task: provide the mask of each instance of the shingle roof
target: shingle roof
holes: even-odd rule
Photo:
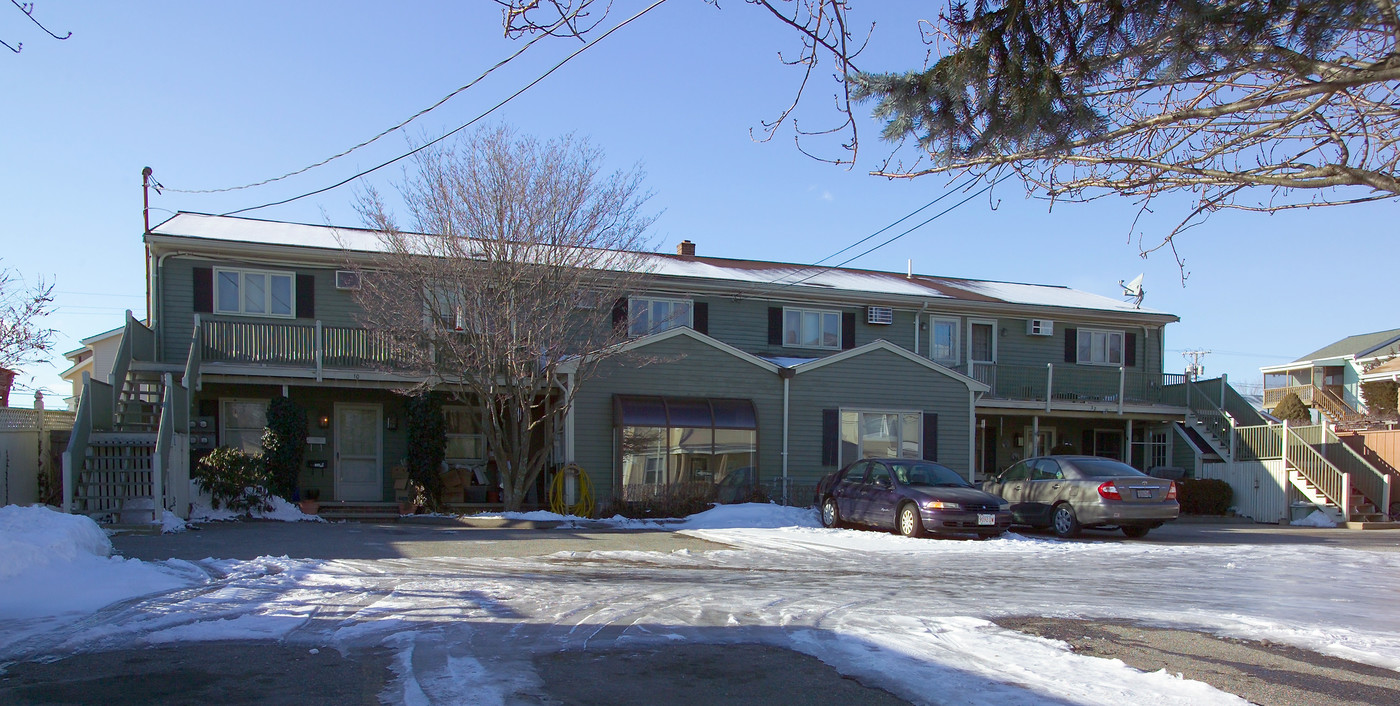
[[[834,268],[751,260],[649,253],[642,264],[648,274],[773,287],[790,287],[799,291],[840,291],[950,299],[962,301],[1072,308],[1176,320],[1175,316],[1163,311],[1136,308],[1129,302],[1062,286],[991,281],[843,268]],[[311,225],[181,212],[150,230],[152,235],[217,241],[367,252],[381,252],[380,242],[372,230]]]
[[[1371,333],[1354,335],[1335,342],[1299,358],[1295,362],[1302,362],[1349,356],[1364,357],[1371,353],[1394,343],[1400,342],[1400,328]]]

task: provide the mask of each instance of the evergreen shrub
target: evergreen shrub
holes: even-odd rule
[[[219,447],[208,454],[199,462],[192,479],[211,495],[213,508],[218,509],[222,506],[231,510],[249,512],[254,509],[270,510],[269,489],[270,478],[261,456],[256,454],[247,454],[240,450],[230,447]]]
[[[1232,504],[1234,491],[1226,481],[1215,479],[1176,480],[1178,491],[1178,500],[1182,514],[1204,515],[1224,515]]]
[[[1291,423],[1311,423],[1311,416],[1308,407],[1304,404],[1296,393],[1291,392],[1286,395],[1272,411],[1273,416]]]
[[[1393,416],[1397,414],[1397,390],[1400,390],[1400,384],[1393,380],[1375,380],[1361,383],[1361,396],[1370,414],[1377,416]]]
[[[273,494],[291,500],[296,489],[305,449],[305,441],[307,434],[307,415],[304,409],[285,397],[272,398],[267,411],[267,424],[262,439],[263,459],[269,478],[268,487]]]
[[[410,480],[420,489],[421,496],[426,502],[418,503],[434,510],[439,509],[442,495],[442,481],[440,473],[446,450],[446,434],[445,423],[440,399],[430,394],[422,394],[408,398],[406,405],[406,429],[408,437],[408,451],[404,464]]]

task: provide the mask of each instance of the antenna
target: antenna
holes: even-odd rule
[[[1121,279],[1119,284],[1123,289],[1123,296],[1133,303],[1134,308],[1140,308],[1145,294],[1142,284],[1145,275],[1141,272],[1136,278],[1125,284]]]
[[[1182,353],[1183,357],[1190,360],[1185,371],[1188,380],[1195,380],[1204,374],[1205,370],[1202,360],[1213,351],[1207,350],[1189,350]]]

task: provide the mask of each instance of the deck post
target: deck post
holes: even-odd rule
[[[1119,380],[1117,402],[1117,413],[1119,416],[1123,415],[1126,371],[1124,366],[1119,366]]]
[[[1351,473],[1341,473],[1342,479],[1340,495],[1338,502],[1342,512],[1344,522],[1350,521],[1351,514],[1350,509],[1351,477]]]
[[[1045,409],[1047,413],[1051,412],[1051,407],[1053,395],[1053,363],[1047,363],[1047,375]]]
[[[321,383],[323,376],[323,329],[322,320],[315,320],[315,359],[316,381]]]

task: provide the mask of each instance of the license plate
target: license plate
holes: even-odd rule
[[[978,525],[995,525],[996,519],[994,514],[978,514]]]
[[[1136,497],[1142,499],[1149,499],[1153,497],[1153,491],[1149,490],[1140,489],[1135,491]]]

